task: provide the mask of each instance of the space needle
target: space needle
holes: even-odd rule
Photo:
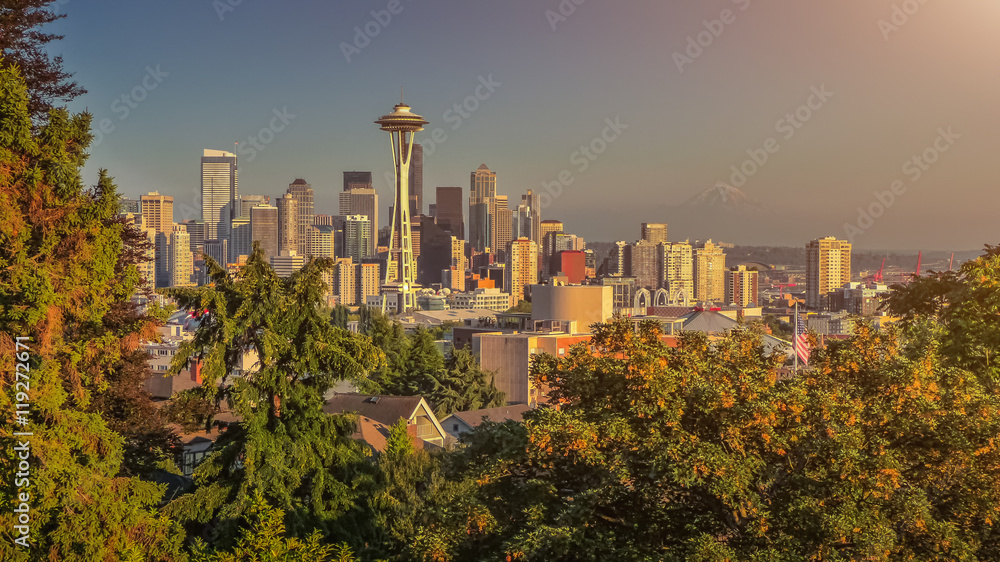
[[[383,116],[375,122],[382,131],[390,132],[395,174],[395,194],[390,234],[390,246],[381,301],[383,313],[387,311],[389,300],[393,299],[396,304],[395,309],[397,313],[403,313],[416,308],[416,266],[413,253],[411,221],[409,205],[409,174],[415,133],[421,131],[428,122],[418,115],[411,112],[411,108],[402,101],[393,108],[392,113]]]

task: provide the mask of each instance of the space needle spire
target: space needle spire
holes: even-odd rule
[[[383,116],[375,122],[383,130],[390,134],[394,165],[395,179],[395,193],[390,234],[390,248],[381,298],[383,312],[387,312],[390,299],[396,303],[395,309],[397,313],[403,313],[416,308],[416,265],[413,253],[411,220],[409,205],[409,174],[415,133],[421,131],[428,122],[413,112],[402,100],[393,109],[392,113]]]

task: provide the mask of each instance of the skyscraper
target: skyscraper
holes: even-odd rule
[[[277,199],[278,219],[278,246],[279,256],[284,252],[295,252],[298,256],[299,244],[299,214],[298,201],[293,197],[291,193],[288,193]]]
[[[270,205],[270,197],[263,195],[251,195],[250,194],[241,196],[240,200],[238,216],[250,218],[250,211],[254,206],[261,205]]]
[[[539,195],[531,190],[528,190],[526,194],[522,195],[521,201],[516,210],[512,210],[513,220],[512,239],[526,237],[535,241],[541,248],[542,240],[540,210]]]
[[[527,238],[520,238],[511,242],[507,263],[508,274],[507,279],[509,284],[507,288],[511,296],[511,305],[516,306],[521,300],[525,300],[525,286],[538,283],[538,272],[537,268],[538,258],[538,248],[534,241]]]
[[[343,174],[343,191],[349,191],[355,189],[368,189],[373,188],[373,179],[371,171],[345,171]]]
[[[681,304],[694,298],[693,248],[688,242],[681,243],[662,243],[658,245],[659,271],[659,276],[662,288],[668,292],[671,301]]]
[[[813,309],[819,309],[824,308],[826,296],[835,289],[839,288],[851,281],[851,258],[852,244],[847,241],[839,240],[834,237],[827,237],[811,241],[806,247],[807,253],[807,282],[806,307]]]
[[[238,196],[237,158],[235,154],[224,151],[205,149],[201,161],[202,220],[205,224],[204,239],[215,239],[228,237],[232,219],[236,218],[236,208]]]
[[[666,243],[668,240],[668,225],[663,223],[641,223],[641,239],[657,244]]]
[[[702,245],[694,249],[694,292],[695,300],[705,303],[722,303],[725,299],[725,287],[726,255],[721,247],[709,240]]]
[[[496,217],[496,173],[492,171],[483,163],[477,170],[471,173],[471,181],[469,207],[470,220],[469,233],[469,241],[473,251],[484,252],[488,249],[495,251]]]
[[[327,225],[319,224],[310,226],[310,255],[317,258],[336,258],[336,228],[332,225]]]
[[[742,265],[725,272],[725,304],[735,304],[740,307],[746,307],[754,305],[758,302],[759,278],[759,274],[757,270],[749,270]]]
[[[564,226],[562,222],[557,220],[549,220],[539,221],[539,238],[544,245],[545,236],[552,232],[564,232]]]
[[[173,197],[161,195],[156,191],[140,196],[143,221],[144,227],[155,229],[155,287],[169,287],[172,281],[169,277],[170,263],[169,247],[171,235],[173,231]]]
[[[267,260],[272,257],[280,255],[278,238],[279,226],[278,208],[267,205],[259,205],[251,209],[251,240],[254,242],[259,242]]]
[[[182,226],[178,225],[176,230],[172,232],[170,238],[170,286],[175,287],[184,287],[193,285],[192,281],[193,267],[193,255],[190,249],[190,235],[184,230]]]
[[[421,144],[417,143],[413,145],[409,175],[409,191],[410,211],[411,217],[417,217],[423,213],[423,149]]]
[[[345,217],[344,238],[344,249],[343,256],[351,259],[357,263],[374,254],[370,251],[373,235],[371,228],[371,223],[366,215],[350,215]]]
[[[344,185],[345,189],[340,195],[340,216],[357,215],[365,215],[370,222],[370,229],[372,233],[368,255],[375,255],[378,240],[375,235],[379,228],[379,197],[373,186],[371,172],[344,172]]]
[[[493,249],[495,253],[505,255],[508,250],[508,246],[512,240],[512,231],[513,215],[508,206],[508,196],[499,195],[496,197],[495,224],[495,240]]]
[[[252,250],[252,242],[253,244],[251,221],[248,208],[247,214],[239,217],[233,220],[228,250],[229,250],[229,263],[239,263],[241,256],[249,256]]]
[[[436,217],[437,223],[441,228],[457,238],[465,240],[465,228],[463,199],[461,187],[437,187],[436,194]]]
[[[660,287],[657,264],[658,265],[657,253],[658,245],[652,243],[644,240],[642,240],[631,246],[631,277],[635,278],[636,289],[644,288],[654,290]]]
[[[289,186],[287,193],[291,195],[298,203],[298,253],[302,256],[306,256],[310,255],[309,244],[310,239],[309,232],[309,227],[314,223],[314,191],[309,184],[303,179],[296,179]]]

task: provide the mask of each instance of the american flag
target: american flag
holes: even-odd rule
[[[796,322],[795,335],[793,345],[795,351],[799,359],[803,365],[808,365],[809,358],[811,350],[808,339],[805,324],[796,310]]]

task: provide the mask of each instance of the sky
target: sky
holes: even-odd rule
[[[85,173],[93,183],[99,168],[109,169],[124,194],[136,197],[151,190],[175,196],[175,221],[190,218],[199,188],[202,149],[232,150],[238,140],[240,193],[278,196],[295,178],[306,178],[316,191],[316,213],[336,214],[343,170],[373,170],[384,208],[390,200],[391,155],[387,136],[372,122],[398,103],[402,86],[406,103],[430,122],[423,134],[425,210],[437,186],[469,186],[470,173],[484,162],[498,174],[498,192],[515,201],[529,188],[543,192],[543,219],[563,220],[566,230],[593,241],[636,240],[641,222],[668,222],[671,240],[712,238],[732,243],[799,246],[824,235],[851,239],[859,249],[967,250],[998,242],[998,192],[995,168],[1000,112],[993,109],[1000,98],[1000,4],[993,0],[846,0],[831,3],[790,0],[629,1],[567,0],[295,0],[193,0],[161,2],[59,0],[57,8],[68,16],[50,27],[67,37],[52,48],[89,93],[69,104],[73,111],[91,111],[98,133]],[[721,182],[735,187],[752,203],[733,206],[733,191],[725,190],[726,209],[687,203]]]

